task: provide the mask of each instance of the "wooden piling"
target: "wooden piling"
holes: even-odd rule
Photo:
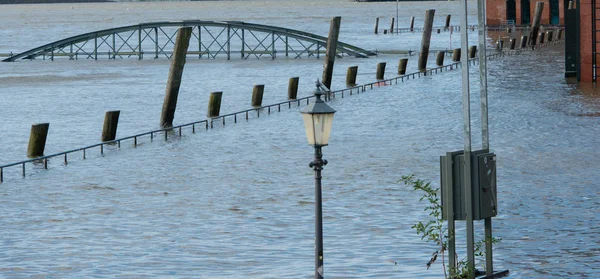
[[[350,66],[352,67],[348,67],[347,71],[346,80],[346,85],[350,87],[354,87],[356,84],[356,78],[357,74],[358,66]]]
[[[521,48],[526,48],[527,46],[527,41],[528,37],[526,35],[522,35],[524,36],[521,36]]]
[[[538,35],[540,26],[540,22],[542,14],[544,7],[544,2],[537,2],[534,17],[531,28],[531,31],[529,35],[529,45],[533,48],[535,47],[538,39]]]
[[[414,23],[415,17],[413,16],[412,15],[410,25],[409,29],[410,27],[410,32],[413,32],[414,30]]]
[[[576,1],[571,0],[570,2],[569,0],[568,9],[574,9],[575,5],[574,7],[574,2]]]
[[[545,40],[545,32],[540,32],[539,35],[539,44],[544,44]]]
[[[476,57],[477,50],[477,46],[475,45],[469,47],[469,59],[472,59]]]
[[[381,62],[377,64],[376,79],[379,80],[383,80],[384,78],[385,72],[386,62]]]
[[[297,99],[297,94],[299,81],[299,77],[293,77],[289,79],[288,90],[288,100],[293,100]]]
[[[452,59],[453,62],[459,62],[461,58],[461,48],[456,48],[455,50],[454,48]]]
[[[504,49],[505,45],[504,43],[504,39],[500,39],[502,40],[499,40],[499,47],[500,49]]]
[[[516,38],[511,38],[510,41],[510,49],[513,50],[515,49],[516,43]]]
[[[331,21],[327,44],[326,55],[323,70],[322,78],[322,82],[327,88],[331,89],[331,85],[332,77],[333,72],[339,33],[340,27],[341,17],[334,17]]]
[[[446,18],[444,29],[444,30],[448,30],[450,26],[451,16],[449,13]]]
[[[175,43],[172,57],[171,58],[171,64],[167,84],[166,92],[163,104],[160,123],[161,127],[165,128],[168,127],[172,127],[172,125],[176,108],[178,95],[180,87],[182,74],[186,60],[186,56],[190,38],[192,31],[192,27],[181,27],[178,32]]]
[[[376,20],[374,32],[374,34],[378,34],[379,16],[378,18],[377,16]]]
[[[217,91],[215,92],[211,92],[209,97],[208,108],[208,112],[207,117],[212,118],[212,117],[216,117],[220,115],[220,110],[222,98],[222,91]]]
[[[264,89],[264,85],[254,85],[253,89],[252,98],[252,106],[256,108],[256,107],[260,107],[262,106],[262,102]]]
[[[558,29],[557,40],[561,40],[562,38],[563,29]]]
[[[27,152],[27,157],[32,158],[43,156],[46,141],[49,127],[49,123],[42,123],[38,124],[34,124],[31,128],[29,142]]]
[[[430,9],[425,11],[425,19],[423,32],[422,39],[421,51],[419,55],[418,68],[419,71],[425,71],[427,66],[427,61],[429,52],[431,35],[432,31],[435,10]]]
[[[546,41],[548,42],[552,42],[553,40],[553,35],[554,35],[552,30],[549,30],[545,33],[547,33],[546,36]]]
[[[383,34],[387,34],[387,31],[389,30],[385,29],[383,30]]]
[[[105,115],[101,137],[101,141],[105,142],[106,141],[110,141],[115,139],[116,135],[120,111],[106,111]]]
[[[436,65],[439,66],[443,66],[444,63],[445,51],[439,51],[438,53],[437,51],[436,61]]]
[[[402,58],[404,59],[400,59],[398,67],[398,74],[401,75],[405,75],[406,73],[406,71],[408,60],[407,58]]]
[[[394,33],[395,18],[392,17],[391,20],[390,33]]]

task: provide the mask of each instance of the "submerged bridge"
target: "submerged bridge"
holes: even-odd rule
[[[134,58],[141,59],[145,57],[154,59],[171,57],[175,39],[179,27],[193,27],[192,36],[187,55],[200,58],[213,59],[220,57],[231,59],[234,55],[242,59],[255,58],[274,58],[281,56],[294,58],[309,57],[318,57],[326,52],[327,37],[287,28],[236,21],[217,21],[185,20],[187,21],[145,23],[91,32],[71,37],[40,46],[11,56],[1,61],[11,62],[23,59],[46,59],[67,58],[72,60],[81,59],[115,59]],[[338,41],[337,50],[338,56],[369,57],[377,53]]]

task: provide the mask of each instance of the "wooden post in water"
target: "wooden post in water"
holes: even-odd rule
[[[545,40],[545,32],[540,32],[539,37],[539,42],[540,46],[542,44],[544,44]]]
[[[297,99],[297,94],[299,81],[299,77],[293,77],[289,79],[288,90],[288,100],[293,100]]]
[[[570,2],[569,0],[568,9],[574,9],[574,2],[576,1],[571,0]]]
[[[335,56],[336,58],[336,51],[339,33],[340,27],[341,17],[333,17],[331,20],[326,52],[325,63],[324,68],[323,66],[322,82],[327,88],[331,89],[332,73],[333,75]]]
[[[389,30],[385,29],[383,30],[383,34],[387,34],[387,31]]]
[[[557,40],[561,40],[562,38],[563,29],[558,29]]]
[[[439,51],[438,53],[437,51],[436,64],[438,66],[443,66],[444,63],[445,51]]]
[[[504,43],[504,39],[500,39],[502,40],[499,40],[499,48],[502,50],[504,48],[505,44]]]
[[[553,40],[553,35],[554,35],[552,30],[549,30],[545,33],[547,33],[546,37],[546,41],[548,42],[552,42]]]
[[[409,29],[410,27],[410,32],[413,32],[414,30],[414,23],[415,17],[413,16],[412,15],[410,25]]]
[[[407,66],[408,59],[406,58],[402,58],[404,59],[400,59],[398,69],[398,74],[401,75],[405,75]]]
[[[448,30],[450,26],[451,16],[449,13],[446,18],[444,30]]]
[[[526,48],[527,46],[527,41],[528,37],[526,35],[522,35],[524,36],[521,36],[521,48]]]
[[[374,32],[374,34],[378,34],[379,16],[378,18],[377,16],[376,20]]]
[[[534,19],[532,23],[532,27],[531,31],[529,35],[529,45],[533,48],[535,48],[538,39],[538,35],[540,26],[540,22],[544,6],[544,2],[537,2],[535,12]]]
[[[254,85],[253,89],[252,98],[252,106],[256,108],[256,107],[260,107],[262,106],[262,102],[264,89],[264,85]]]
[[[393,16],[391,19],[390,33],[394,33],[395,18]]]
[[[456,48],[455,50],[454,48],[452,59],[453,62],[459,62],[461,57],[461,48]]]
[[[101,141],[105,142],[106,141],[110,141],[115,139],[116,135],[120,111],[107,111],[105,114],[103,129],[101,137]]]
[[[422,72],[426,70],[430,44],[432,30],[435,11],[436,10],[430,9],[425,11],[425,15],[424,30],[423,28],[422,42],[421,51],[419,55],[418,70]]]
[[[171,64],[167,84],[166,92],[163,104],[160,123],[161,127],[165,128],[168,127],[172,127],[172,125],[176,108],[178,95],[181,82],[181,79],[186,59],[187,50],[189,45],[189,41],[192,31],[192,27],[181,27],[178,32],[175,43],[172,57],[171,58]]]
[[[352,67],[348,67],[347,71],[346,80],[346,85],[349,87],[354,87],[356,84],[356,79],[358,66],[350,66]]]
[[[510,41],[510,49],[513,50],[515,49],[516,43],[516,38],[511,38]]]
[[[377,64],[376,79],[379,80],[383,80],[384,78],[385,72],[386,62],[381,62]]]
[[[208,108],[208,113],[207,117],[211,118],[219,116],[220,112],[220,108],[222,99],[222,91],[218,91],[214,92],[211,92],[209,97]]]
[[[477,51],[477,46],[475,45],[469,47],[469,59],[471,59],[475,58]]]
[[[31,128],[29,142],[27,152],[27,157],[32,158],[43,156],[46,141],[49,127],[49,123],[42,123],[38,124],[34,124]]]

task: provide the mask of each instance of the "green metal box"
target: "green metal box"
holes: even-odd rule
[[[497,214],[496,159],[495,154],[490,153],[486,150],[471,151],[471,175],[473,207],[473,220],[480,220],[498,215]],[[450,152],[445,156],[440,156],[441,182],[441,200],[443,209],[442,214],[443,219],[447,219],[449,208],[452,205],[454,220],[466,220],[467,214],[465,198],[464,171],[464,151],[458,151],[456,152]],[[451,193],[452,200],[449,201]]]

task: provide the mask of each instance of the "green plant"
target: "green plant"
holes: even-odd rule
[[[449,236],[442,215],[442,208],[441,201],[438,195],[440,189],[432,187],[431,183],[420,179],[416,179],[414,175],[402,176],[400,181],[407,185],[412,186],[414,191],[424,192],[419,201],[426,200],[428,203],[424,210],[429,212],[430,219],[424,222],[420,221],[412,226],[411,228],[415,229],[418,235],[421,235],[421,239],[435,243],[438,248],[434,252],[426,265],[428,270],[440,255],[445,278],[449,278],[448,274],[454,274],[453,279],[466,278],[470,270],[466,258],[456,261],[456,266],[452,267],[446,265],[445,256],[448,240],[455,236]],[[485,258],[485,245],[488,241],[494,244],[499,242],[502,239],[493,237],[492,238],[479,240],[475,242],[474,251],[475,256],[482,262],[481,259]]]

